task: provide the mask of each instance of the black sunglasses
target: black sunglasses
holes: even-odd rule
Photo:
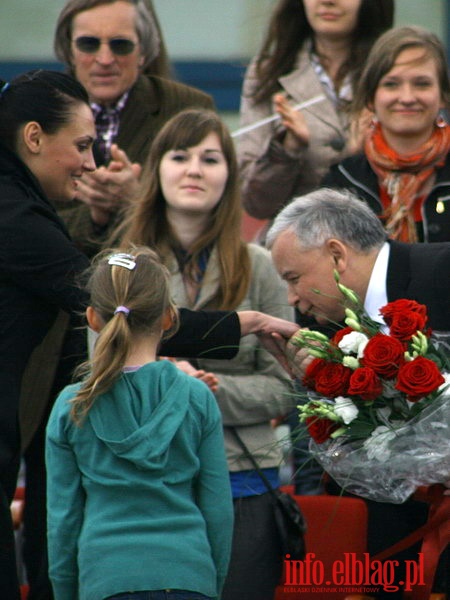
[[[124,38],[114,38],[107,40],[108,46],[113,54],[123,56],[130,54],[134,51],[136,44],[134,41]],[[80,36],[74,40],[75,45],[79,51],[90,54],[98,52],[102,42],[100,38],[92,36]]]

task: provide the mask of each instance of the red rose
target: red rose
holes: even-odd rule
[[[411,311],[406,311],[403,313],[399,313],[392,315],[389,325],[390,331],[390,335],[404,342],[410,340],[413,335],[415,335],[418,330],[423,330],[426,322],[426,317],[418,313]]]
[[[390,379],[395,377],[400,367],[404,362],[404,349],[402,343],[397,339],[377,332],[368,342],[364,349],[364,355],[362,361],[363,366],[372,368],[378,376]]]
[[[337,362],[326,362],[317,372],[315,380],[315,389],[317,393],[329,398],[334,398],[338,396],[343,396],[347,394],[349,380],[352,373],[351,369]]]
[[[370,401],[375,399],[382,393],[383,387],[381,381],[373,369],[368,367],[359,367],[351,375],[349,384],[348,395],[359,395],[363,400]]]
[[[420,356],[409,362],[407,362],[400,368],[396,385],[396,389],[407,394],[410,401],[414,402],[426,396],[437,389],[445,380],[434,361]]]
[[[339,428],[339,425],[333,421],[325,418],[321,418],[314,416],[310,416],[305,419],[305,423],[306,423],[309,434],[316,443],[322,443],[329,439],[332,433]]]
[[[380,309],[380,313],[387,322],[391,315],[402,312],[406,311],[410,311],[415,312],[420,314],[426,318],[426,314],[427,310],[425,305],[419,303],[413,300],[407,299],[399,299],[389,303]]]
[[[427,321],[426,306],[418,303],[414,300],[400,299],[389,303],[380,309],[380,313],[390,329],[390,335],[403,341],[407,341],[415,334],[417,330],[424,330]]]
[[[318,373],[325,364],[326,366],[326,360],[319,358],[314,358],[309,364],[306,369],[302,381],[303,385],[309,389],[315,391],[316,389],[316,378]]]

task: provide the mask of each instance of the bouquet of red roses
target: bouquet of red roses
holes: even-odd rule
[[[301,330],[293,341],[297,345],[308,348],[313,358],[302,381],[308,391],[308,402],[299,406],[300,420],[306,423],[311,439],[310,450],[326,471],[346,490],[374,500],[400,503],[407,499],[417,487],[450,480],[450,372],[448,354],[433,340],[431,330],[427,326],[426,307],[414,301],[401,299],[390,303],[379,309],[386,327],[370,319],[355,293],[341,284],[336,276],[338,288],[352,308],[346,308],[346,327],[338,331],[332,339],[317,331]]]

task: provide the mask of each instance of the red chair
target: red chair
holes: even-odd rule
[[[333,582],[333,565],[338,561],[353,559],[363,561],[367,545],[367,508],[365,502],[361,499],[328,495],[306,496],[297,496],[293,495],[302,510],[307,524],[307,530],[305,539],[307,552],[314,554],[314,558],[310,553],[309,568],[305,567],[304,577],[309,570],[314,582],[314,570],[315,566],[323,570],[323,582]],[[321,597],[331,600],[366,598],[367,596],[356,594],[352,594],[348,591],[343,591],[345,586],[334,586],[342,588],[338,591],[333,591],[333,585],[327,586],[328,589],[321,594],[316,591],[308,591],[313,585],[302,585],[298,579],[296,585],[291,585],[296,582],[296,577],[293,568],[289,574],[286,567],[282,583],[277,589],[275,600],[317,600]],[[288,485],[283,491],[291,491]],[[302,591],[293,591],[299,587]]]
[[[431,593],[432,586],[434,579],[440,556],[450,542],[450,496],[444,496],[445,487],[439,483],[434,485],[419,487],[414,494],[414,498],[420,501],[426,502],[430,504],[429,514],[427,523],[419,529],[421,531],[422,539],[421,553],[423,558],[423,578],[426,585],[416,586],[410,593],[404,593],[404,600],[446,600],[447,594],[435,594]],[[413,533],[410,537],[414,537]]]
[[[264,231],[267,225],[268,221],[267,219],[260,220],[250,216],[247,212],[243,211],[242,217],[241,232],[241,236],[244,241],[249,242],[257,242],[261,233]]]

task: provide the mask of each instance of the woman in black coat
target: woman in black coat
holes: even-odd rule
[[[46,335],[60,309],[71,313],[83,311],[87,300],[76,283],[76,275],[89,267],[89,261],[74,245],[50,202],[57,200],[71,200],[76,190],[78,178],[96,168],[91,148],[95,137],[95,127],[86,92],[76,80],[62,73],[40,70],[19,76],[9,84],[0,81],[0,383],[1,394],[0,403],[0,598],[15,600],[19,598],[15,559],[14,539],[9,506],[14,493],[20,457],[18,410],[21,379],[31,352]],[[241,335],[260,333],[262,337],[274,330],[289,338],[297,329],[296,325],[251,311],[239,314],[226,312],[206,313],[182,311],[180,331],[161,350],[166,355],[195,356],[205,351],[218,358],[229,358],[236,353]]]

